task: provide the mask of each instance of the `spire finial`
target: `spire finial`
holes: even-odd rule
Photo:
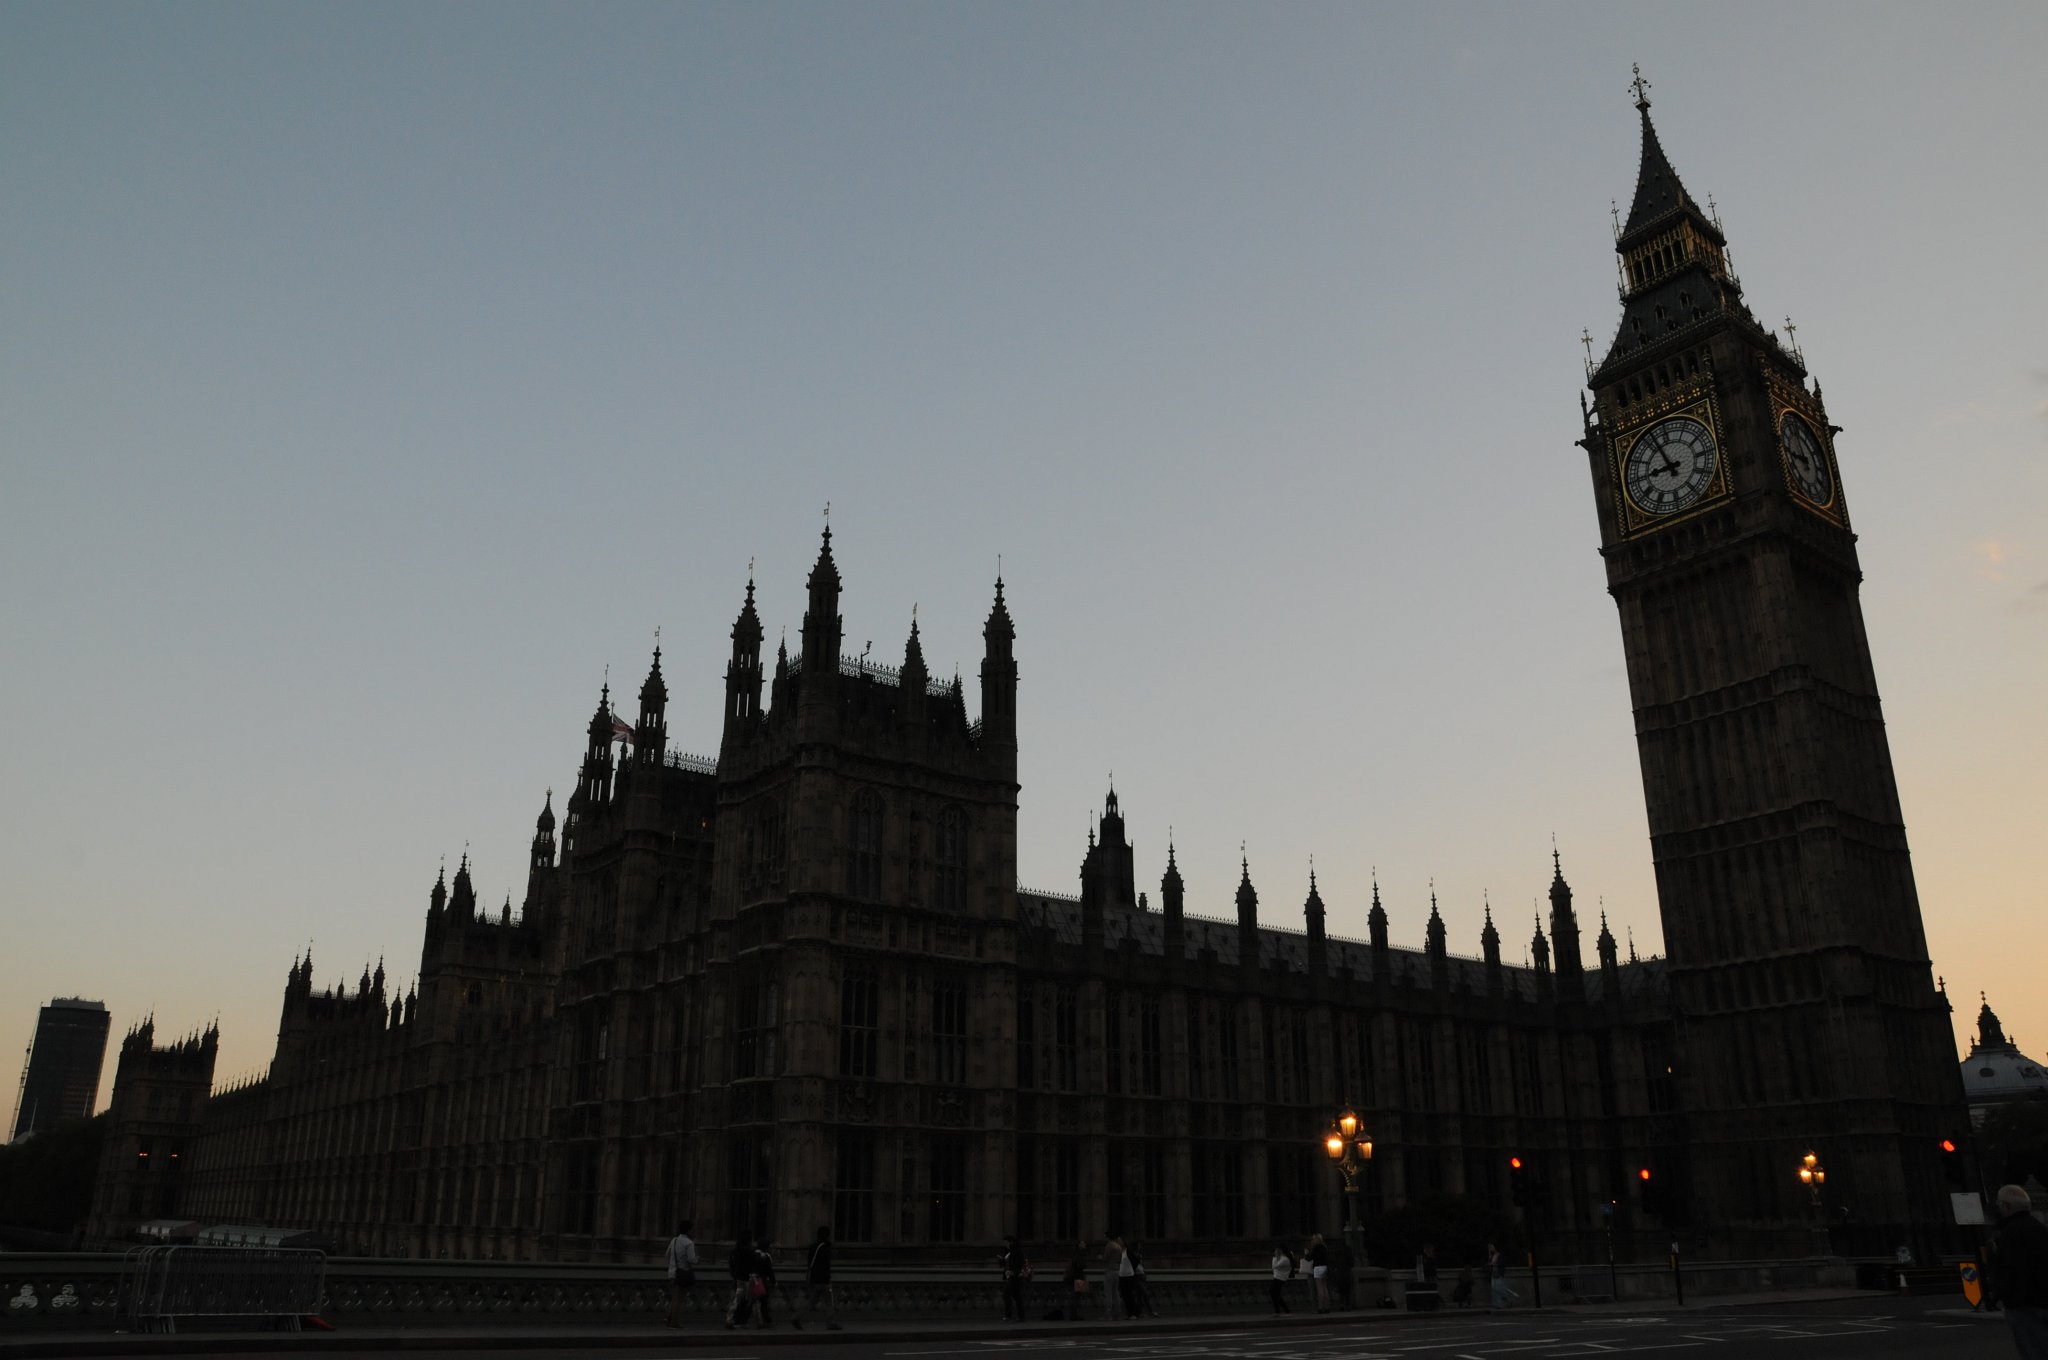
[[[823,538],[825,543],[828,548],[831,536],[830,515],[830,501],[824,503],[823,517],[824,521]]]
[[[1647,92],[1652,84],[1642,76],[1639,64],[1632,63],[1634,77],[1631,86],[1635,94],[1635,107],[1646,113],[1650,106],[1650,102]]]

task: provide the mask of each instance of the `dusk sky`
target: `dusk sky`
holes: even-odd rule
[[[1640,139],[1628,79],[1641,63],[1662,142],[1692,193],[1715,199],[1750,306],[1795,336],[1825,391],[1865,575],[1862,597],[1933,957],[1967,1034],[1984,989],[2024,1050],[2048,1054],[2048,997],[2039,982],[2048,816],[2048,157],[2048,7],[2012,5],[676,4],[9,5],[0,10],[0,740],[10,777],[0,787],[0,1041],[19,1054],[53,994],[103,998],[119,1035],[153,1010],[161,1041],[220,1019],[223,1083],[267,1064],[287,969],[310,942],[321,988],[383,961],[399,987],[415,977],[429,887],[468,847],[483,900],[518,899],[544,790],[568,791],[601,682],[636,695],[659,627],[673,746],[715,755],[725,659],[752,560],[769,641],[797,627],[828,501],[849,651],[899,663],[914,604],[933,673],[975,675],[999,556],[1019,639],[1020,869],[1026,886],[1068,893],[1112,773],[1154,902],[1171,827],[1192,911],[1229,916],[1243,845],[1267,921],[1299,926],[1312,855],[1334,933],[1362,936],[1375,867],[1396,943],[1420,947],[1433,884],[1454,951],[1476,955],[1485,902],[1520,962],[1557,845],[1592,942],[1601,909],[1643,955],[1663,950],[1623,659],[1579,436],[1585,329],[1603,353],[1619,319],[1609,201],[1630,202]]]

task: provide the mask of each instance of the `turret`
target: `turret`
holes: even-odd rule
[[[1976,1050],[2008,1050],[2017,1052],[2016,1046],[2008,1039],[1999,1018],[1989,1004],[1987,995],[1980,993],[1980,1008]]]
[[[1551,954],[1549,944],[1545,936],[1540,915],[1536,916],[1534,932],[1530,948],[1533,967],[1538,974],[1547,979],[1551,969]]]
[[[1485,917],[1481,937],[1481,950],[1486,972],[1488,996],[1499,996],[1504,989],[1499,933],[1492,919],[1489,902],[1485,907]]]
[[[801,659],[805,676],[806,694],[823,693],[836,679],[841,648],[842,622],[839,612],[841,581],[831,551],[831,531],[828,522],[823,532],[820,552],[808,580],[808,606],[803,620]]]
[[[1170,838],[1168,864],[1161,881],[1165,959],[1169,971],[1179,967],[1185,962],[1184,884],[1176,863],[1173,843]]]
[[[1312,987],[1319,987],[1328,976],[1328,966],[1325,906],[1320,896],[1314,869],[1311,861],[1309,890],[1304,905],[1307,963]]]
[[[922,729],[926,723],[929,675],[922,650],[916,613],[913,606],[913,615],[901,670],[897,714],[898,721],[913,731]]]
[[[660,665],[661,652],[658,644],[654,650],[650,670],[640,693],[640,712],[634,749],[637,764],[659,766],[666,752],[665,704],[668,696]]]
[[[447,922],[448,890],[444,862],[438,872],[437,879],[430,892],[430,905],[426,916],[425,939],[430,946],[439,937]]]
[[[1561,985],[1575,993],[1582,992],[1582,964],[1578,928],[1572,907],[1572,894],[1561,873],[1561,860],[1555,847],[1553,851],[1554,875],[1549,892],[1551,907],[1551,939],[1556,961],[1556,971]]]
[[[530,870],[534,875],[553,868],[555,863],[555,835],[556,818],[552,808],[552,792],[550,787],[544,798],[544,806],[536,821],[536,832],[531,845]]]
[[[1375,870],[1372,882],[1372,900],[1368,915],[1369,938],[1374,981],[1381,984],[1391,981],[1391,956],[1387,915],[1382,905]]]
[[[1605,912],[1600,913],[1601,927],[1596,942],[1596,949],[1603,982],[1602,995],[1610,1005],[1619,1001],[1618,950],[1617,943],[1610,930]]]
[[[1134,851],[1128,842],[1116,792],[1110,787],[1099,823],[1099,833],[1092,842],[1089,858],[1084,866],[1084,875],[1094,878],[1099,901],[1106,907],[1134,908],[1136,903]]]
[[[1093,825],[1091,826],[1081,871],[1081,910],[1084,957],[1092,963],[1099,958],[1106,941],[1104,915],[1105,884],[1100,868],[1100,854]]]
[[[1439,990],[1448,990],[1449,978],[1447,943],[1447,928],[1439,912],[1437,896],[1432,885],[1430,897],[1431,911],[1425,930],[1425,948],[1434,987]]]
[[[1248,971],[1256,970],[1259,965],[1259,933],[1256,891],[1249,877],[1248,855],[1241,855],[1241,879],[1236,892],[1236,900],[1240,965]]]
[[[763,680],[761,657],[763,630],[755,605],[755,584],[750,571],[743,606],[731,630],[732,650],[727,673],[724,724],[724,741],[729,743],[753,726],[759,719]],[[786,650],[778,667],[778,676],[786,667]]]
[[[611,743],[622,724],[615,717],[609,705],[609,687],[607,682],[601,690],[600,702],[587,727],[586,751],[577,788],[572,796],[571,836],[572,840],[579,814],[588,808],[603,804],[610,797],[612,768]]]
[[[449,904],[449,920],[458,925],[466,925],[474,922],[477,915],[477,900],[467,862],[467,854],[465,850],[455,878]]]
[[[990,750],[1006,750],[1014,757],[1016,743],[1015,708],[1017,684],[1017,670],[1013,655],[1015,628],[1005,602],[1003,582],[999,574],[995,586],[995,599],[984,628],[985,655],[981,670],[982,746]]]

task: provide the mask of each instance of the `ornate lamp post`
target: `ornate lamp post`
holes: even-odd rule
[[[1324,1139],[1324,1149],[1343,1177],[1346,1214],[1343,1235],[1355,1263],[1360,1266],[1366,1264],[1362,1238],[1362,1223],[1357,1206],[1360,1173],[1373,1156],[1373,1144],[1356,1112],[1346,1107],[1333,1121]]]
[[[1829,1244],[1823,1218],[1822,1195],[1827,1173],[1814,1151],[1808,1150],[1802,1158],[1797,1173],[1799,1181],[1810,1190],[1816,1256],[1829,1255]]]

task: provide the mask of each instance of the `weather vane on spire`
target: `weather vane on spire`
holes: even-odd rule
[[[1634,76],[1631,87],[1634,91],[1636,98],[1635,102],[1638,109],[1646,111],[1651,105],[1646,92],[1652,84],[1642,77],[1639,64],[1631,63]]]

